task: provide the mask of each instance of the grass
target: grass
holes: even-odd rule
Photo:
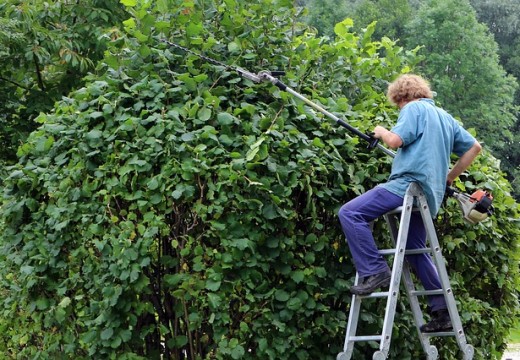
[[[509,342],[513,344],[520,344],[520,328],[518,328],[513,330],[512,330],[510,334]]]

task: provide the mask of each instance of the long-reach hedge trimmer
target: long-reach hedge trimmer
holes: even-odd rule
[[[289,93],[345,128],[350,132],[368,143],[368,148],[377,148],[392,157],[395,157],[395,153],[380,144],[378,139],[369,133],[367,135],[338,117],[294,90],[278,79],[278,77],[286,74],[282,71],[271,71],[263,70],[256,74],[243,69],[239,67],[229,65],[198,53],[179,45],[163,39],[163,42],[173,47],[196,56],[206,61],[237,73],[244,78],[257,83],[266,82],[270,82],[276,86],[281,90]],[[492,203],[493,199],[492,195],[488,192],[484,190],[478,190],[471,195],[461,193],[450,187],[447,187],[446,194],[456,199],[462,209],[464,218],[469,222],[474,224],[484,220],[489,216],[493,214],[494,210]]]

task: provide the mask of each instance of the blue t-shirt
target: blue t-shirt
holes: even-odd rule
[[[474,137],[465,130],[452,116],[442,109],[435,106],[434,100],[424,98],[417,101],[410,102],[401,109],[397,123],[391,130],[401,138],[403,142],[402,146],[398,149],[392,165],[391,174],[387,183],[379,185],[398,196],[404,196],[408,187],[411,182],[417,182],[421,187],[426,197],[432,217],[436,215],[441,205],[445,192],[446,182],[450,164],[450,156],[452,152],[460,157],[472,147],[476,141]]]

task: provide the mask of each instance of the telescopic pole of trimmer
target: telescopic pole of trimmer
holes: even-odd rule
[[[381,145],[378,139],[370,135],[363,133],[328,111],[319,105],[313,102],[291,88],[272,75],[269,71],[263,71],[258,74],[259,79],[271,82],[281,90],[287,92],[301,100],[316,110],[320,112],[348,130],[360,138],[368,142],[368,147],[372,149],[376,147],[391,157],[395,157],[395,153]]]

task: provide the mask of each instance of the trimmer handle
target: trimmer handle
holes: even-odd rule
[[[452,196],[456,193],[456,190],[448,185],[447,185],[445,193],[449,196],[451,197]]]
[[[278,71],[270,71],[271,76],[276,77],[286,76],[285,75],[285,71],[281,71],[282,70]]]
[[[368,144],[367,148],[369,149],[373,149],[373,148],[377,147],[377,146],[379,142],[379,138],[375,138],[373,132],[367,134],[367,139]]]

